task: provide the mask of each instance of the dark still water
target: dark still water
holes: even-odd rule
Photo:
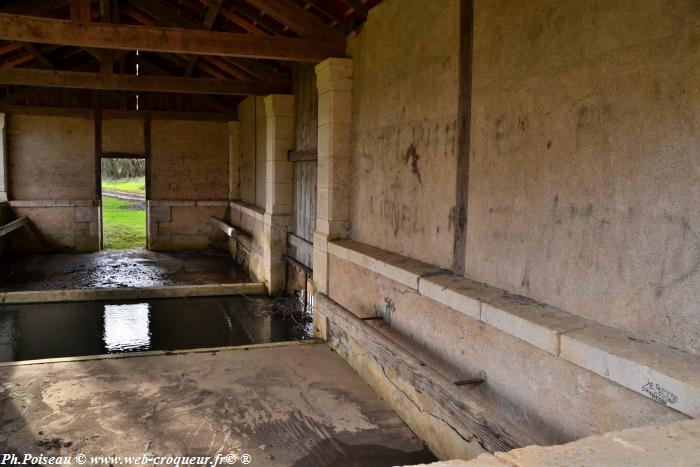
[[[212,298],[168,299],[144,301],[65,303],[0,306],[0,362],[156,350],[174,350],[254,344],[304,339],[309,330],[299,326],[300,321],[270,311],[269,299],[265,297],[217,297]]]

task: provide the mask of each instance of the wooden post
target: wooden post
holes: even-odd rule
[[[467,237],[467,219],[470,153],[471,107],[472,65],[473,31],[473,18],[474,0],[461,0],[460,23],[459,85],[458,120],[458,135],[459,141],[457,157],[456,178],[456,192],[455,209],[453,213],[453,219],[455,230],[453,247],[452,270],[455,274],[464,275]]]

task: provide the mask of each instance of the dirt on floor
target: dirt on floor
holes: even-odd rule
[[[105,250],[93,253],[75,254],[24,255],[5,257],[0,265],[0,291],[4,292],[28,290],[48,290],[94,288],[140,287],[155,287],[171,285],[186,285],[252,282],[247,273],[234,263],[228,252],[215,250],[191,252],[156,252],[143,249],[131,249],[127,250]]]

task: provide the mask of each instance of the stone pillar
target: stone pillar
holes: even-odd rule
[[[7,115],[4,113],[0,113],[0,201],[7,201],[9,189],[8,182],[8,175],[7,177],[8,170],[7,159],[8,155],[7,151],[6,130]]]
[[[264,98],[266,121],[266,140],[265,185],[266,190],[264,224],[264,265],[268,290],[272,293],[280,291],[284,288],[284,264],[281,256],[286,252],[287,234],[290,224],[293,207],[293,172],[292,163],[288,161],[288,152],[294,147],[294,95],[271,95]]]
[[[240,165],[241,157],[240,134],[240,123],[237,121],[228,121],[229,139],[229,200],[231,201],[240,199]]]
[[[352,151],[351,140],[352,96],[352,59],[330,58],[317,65],[316,70],[318,94],[318,153],[317,184],[317,214],[313,256],[314,280],[317,292],[328,294],[328,241],[347,237],[349,233],[350,160]]]

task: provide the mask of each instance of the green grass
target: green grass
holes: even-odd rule
[[[121,249],[145,247],[146,243],[146,214],[144,208],[134,209],[129,201],[121,200],[104,196],[102,199],[103,223],[103,243],[105,249]]]
[[[102,181],[102,189],[115,190],[141,194],[145,194],[145,177],[135,177],[137,178],[119,179],[107,179]]]

